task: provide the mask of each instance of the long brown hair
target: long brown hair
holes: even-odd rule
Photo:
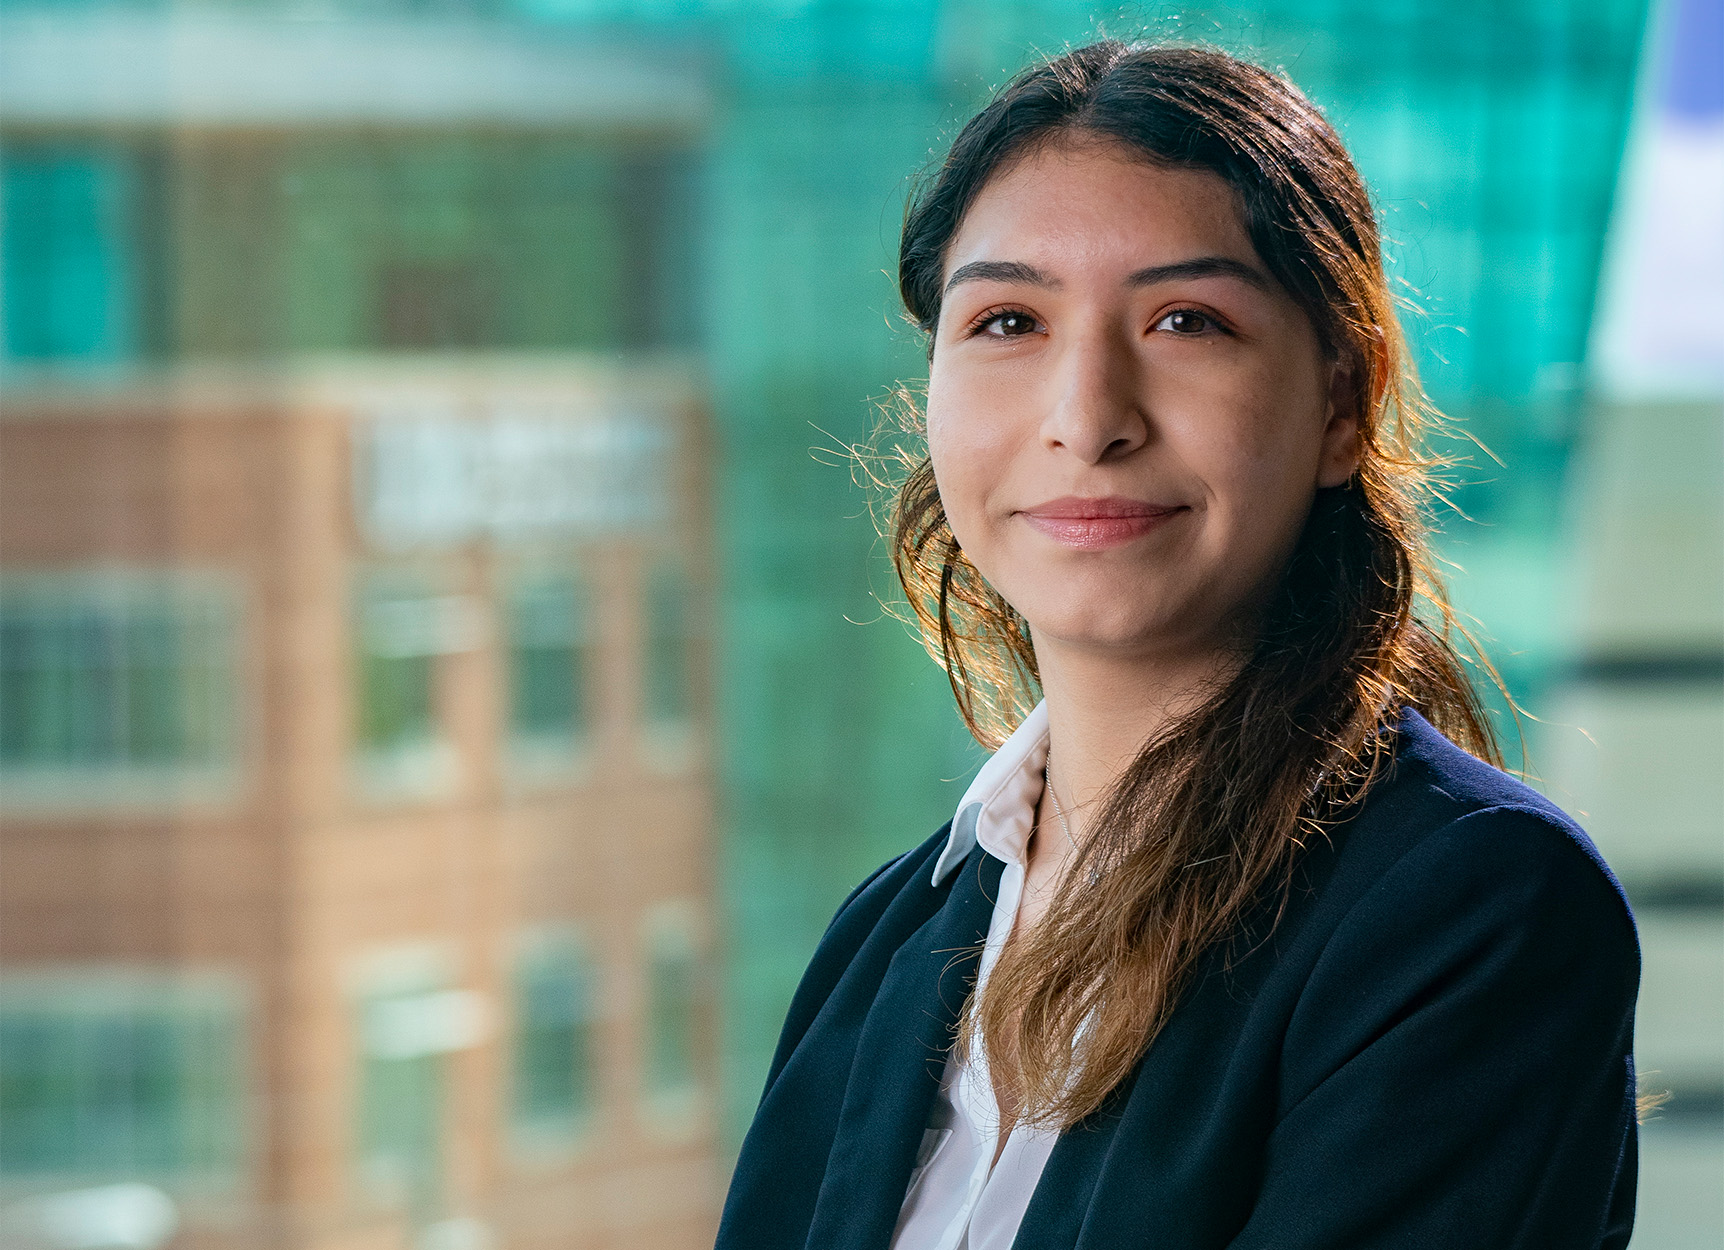
[[[1161,166],[1212,171],[1232,186],[1257,254],[1309,317],[1326,351],[1349,366],[1361,423],[1361,460],[1347,485],[1320,491],[1244,664],[1201,705],[1145,744],[1102,801],[1081,851],[1037,927],[1003,951],[984,994],[961,1014],[959,1044],[1005,1057],[1022,1120],[1064,1128],[1099,1108],[1154,1040],[1202,957],[1238,934],[1253,909],[1286,887],[1297,850],[1354,807],[1393,749],[1390,728],[1400,708],[1411,705],[1468,751],[1501,761],[1452,635],[1460,631],[1428,552],[1425,523],[1436,462],[1423,449],[1423,433],[1435,416],[1415,377],[1390,293],[1369,193],[1340,139],[1315,106],[1286,78],[1212,50],[1105,42],[1084,47],[1024,70],[969,122],[908,207],[900,251],[900,291],[911,317],[930,336],[938,320],[946,247],[987,179],[1044,143],[1101,137]],[[915,456],[895,496],[891,519],[893,561],[926,644],[947,673],[962,716],[979,742],[996,746],[1029,708],[1040,687],[1029,625],[970,565],[951,532],[926,454]]]

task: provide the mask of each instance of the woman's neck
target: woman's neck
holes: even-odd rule
[[[1087,824],[1100,799],[1147,742],[1175,720],[1198,707],[1234,661],[1230,654],[1212,651],[1129,661],[1084,650],[1037,646],[1037,660],[1048,711],[1051,777],[1074,833]]]

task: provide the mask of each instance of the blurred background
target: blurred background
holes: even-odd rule
[[[978,762],[939,673],[890,617],[891,573],[841,449],[878,428],[882,398],[925,366],[894,305],[895,234],[907,188],[990,90],[1033,55],[1102,34],[1202,39],[1285,68],[1339,125],[1375,190],[1425,377],[1456,425],[1454,509],[1438,518],[1455,591],[1529,718],[1500,724],[1517,764],[1591,829],[1632,896],[1646,954],[1637,1051],[1647,1084],[1672,1096],[1644,1133],[1639,1248],[1724,1246],[1724,3],[1714,0],[1285,0],[1103,10],[1055,0],[0,0],[0,1245],[26,1250],[512,1250],[705,1246],[793,985],[834,906],[859,878],[942,823]]]

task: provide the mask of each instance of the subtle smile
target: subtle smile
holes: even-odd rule
[[[1063,545],[1083,550],[1099,550],[1125,543],[1144,535],[1173,517],[1190,509],[1183,505],[1160,505],[1118,497],[1086,498],[1069,496],[1052,500],[1019,512],[1029,523],[1042,533]]]

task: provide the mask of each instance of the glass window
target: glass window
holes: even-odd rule
[[[530,1140],[572,1136],[592,1114],[597,1098],[593,970],[583,948],[573,936],[564,935],[535,943],[521,954],[515,973],[512,1114],[517,1135]]]
[[[508,614],[510,726],[513,737],[527,742],[578,738],[589,726],[589,677],[587,659],[587,606],[583,588],[574,576],[540,578],[519,585],[509,599]]]
[[[478,132],[421,127],[394,131],[386,140],[307,130],[283,142],[278,165],[233,159],[245,149],[234,143],[225,161],[204,153],[187,157],[188,176],[209,189],[194,219],[283,252],[291,263],[278,297],[280,312],[264,346],[289,349],[432,350],[447,348],[613,349],[631,341],[643,321],[656,330],[657,285],[641,282],[642,267],[667,251],[674,204],[654,214],[636,212],[636,185],[618,144],[521,128],[504,140]],[[203,342],[222,342],[233,293],[214,286],[190,310]],[[239,249],[199,239],[199,256]],[[244,216],[254,204],[269,213],[261,230]],[[662,155],[674,170],[677,148]]]
[[[491,338],[492,310],[491,286],[478,266],[470,262],[395,262],[379,266],[377,279],[380,347],[428,350],[444,348],[486,346]]]
[[[645,717],[651,725],[677,724],[688,720],[692,711],[690,636],[691,630],[689,591],[686,577],[680,567],[669,563],[657,566],[648,575],[646,592],[645,681]]]
[[[403,594],[399,588],[372,586],[363,594],[360,618],[357,738],[361,748],[374,751],[396,749],[427,743],[435,737],[434,664],[437,651],[427,641],[419,619],[426,611],[425,595]]]
[[[355,740],[362,779],[368,790],[379,792],[421,792],[443,787],[451,778],[453,762],[439,716],[437,683],[439,657],[472,649],[478,643],[481,609],[469,596],[432,594],[424,582],[407,575],[375,573],[362,580],[357,603]]]
[[[358,1176],[370,1200],[405,1208],[412,1222],[420,1225],[444,1213],[444,1170],[448,1104],[449,1056],[481,1041],[487,1030],[488,1011],[480,995],[450,987],[451,953],[439,942],[375,949],[355,968],[357,1075],[355,1141]]]
[[[90,145],[55,144],[39,146],[19,145],[0,161],[0,299],[3,303],[5,355],[17,359],[114,359],[132,356],[137,346],[136,167],[120,149]]]
[[[220,1173],[235,1169],[241,1149],[241,1019],[235,995],[222,988],[91,973],[44,976],[15,975],[0,984],[0,1176],[13,1177],[48,1175],[67,1180]]]
[[[701,968],[690,924],[680,908],[653,916],[648,927],[647,944],[644,1072],[648,1096],[680,1098],[695,1093],[698,1087],[696,1051]]]
[[[404,1203],[417,1215],[429,1215],[436,1207],[440,1193],[444,1102],[444,1055],[438,1050],[381,1047],[365,1045],[359,1071],[358,1114],[358,1143],[360,1170],[370,1195],[381,1202]],[[388,1009],[387,999],[373,999],[364,1008],[369,1014]]]
[[[232,751],[235,613],[229,596],[218,586],[196,584],[165,573],[126,576],[28,575],[9,577],[0,597],[0,760],[15,779],[19,770],[90,770],[119,773],[221,765]]]

